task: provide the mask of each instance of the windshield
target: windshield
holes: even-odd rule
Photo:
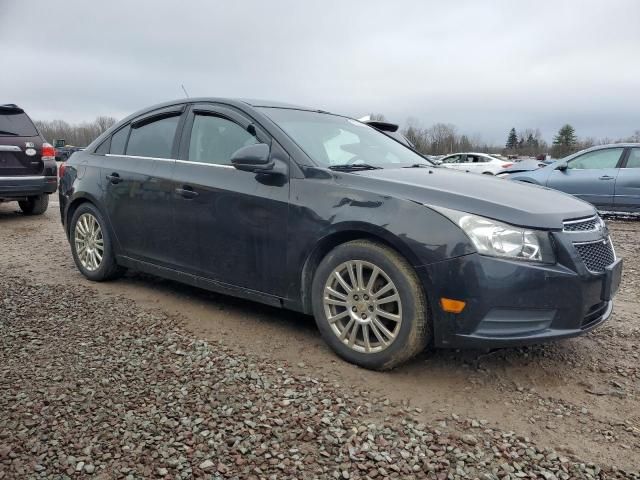
[[[381,168],[395,168],[419,164],[432,165],[428,160],[388,136],[365,124],[358,121],[335,115],[323,113],[280,108],[260,107],[259,109],[268,116],[292,138],[318,165],[329,167],[364,164]]]
[[[7,109],[0,109],[0,136],[29,136],[27,137],[37,136],[38,134],[33,124],[27,115],[23,112]]]

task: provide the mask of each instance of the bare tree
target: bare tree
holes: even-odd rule
[[[105,116],[101,116],[96,118],[93,122],[85,122],[77,124],[70,124],[62,120],[42,121],[36,121],[34,122],[39,130],[48,141],[52,142],[59,139],[64,140],[67,145],[81,146],[82,147],[86,146],[115,123],[117,119]]]

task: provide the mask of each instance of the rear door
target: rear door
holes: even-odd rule
[[[132,258],[165,266],[173,266],[174,258],[171,222],[172,183],[171,179],[177,153],[177,137],[185,106],[178,105],[148,113],[136,119],[113,134],[102,168],[102,179],[105,191],[105,206],[121,252]]]
[[[27,115],[22,109],[11,106],[0,106],[0,177],[43,175],[43,164],[41,157],[43,141],[36,128]]]
[[[629,149],[621,168],[618,174],[615,185],[614,211],[640,212],[640,147],[634,147]]]
[[[585,153],[568,161],[566,170],[555,170],[550,174],[547,186],[576,196],[592,204],[601,209],[605,210],[613,206],[614,189],[624,151],[624,147],[615,147]]]
[[[174,176],[174,205],[175,245],[180,269],[213,280],[269,294],[282,296],[286,295],[286,266],[287,224],[289,197],[289,178],[284,175],[273,176],[237,170],[230,163],[231,155],[241,147],[257,143],[270,144],[272,157],[288,163],[288,156],[282,148],[240,111],[229,107],[210,104],[197,104],[192,107],[182,137],[179,160],[176,165]]]
[[[480,155],[470,154],[466,155],[467,166],[467,170],[474,173],[483,173],[486,171],[492,171],[490,164],[487,158]]]

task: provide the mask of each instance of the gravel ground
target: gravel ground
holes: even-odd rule
[[[66,478],[88,476],[99,478],[387,478],[640,478],[639,474],[594,464],[567,453],[560,454],[521,435],[490,428],[485,421],[452,415],[435,425],[420,424],[421,410],[315,376],[304,364],[290,365],[261,356],[253,356],[219,342],[201,341],[169,314],[141,307],[127,298],[104,299],[93,288],[43,285],[3,273],[0,282],[0,478]]]

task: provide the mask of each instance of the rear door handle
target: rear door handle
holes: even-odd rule
[[[613,177],[608,175],[604,175],[598,178],[601,180],[612,180],[615,178]]]
[[[193,188],[187,185],[185,185],[181,188],[176,188],[175,191],[176,193],[186,199],[192,199],[198,196],[198,192],[194,191]]]
[[[118,173],[117,172],[113,172],[111,175],[107,175],[106,178],[108,180],[113,184],[117,184],[121,182],[122,180]]]

